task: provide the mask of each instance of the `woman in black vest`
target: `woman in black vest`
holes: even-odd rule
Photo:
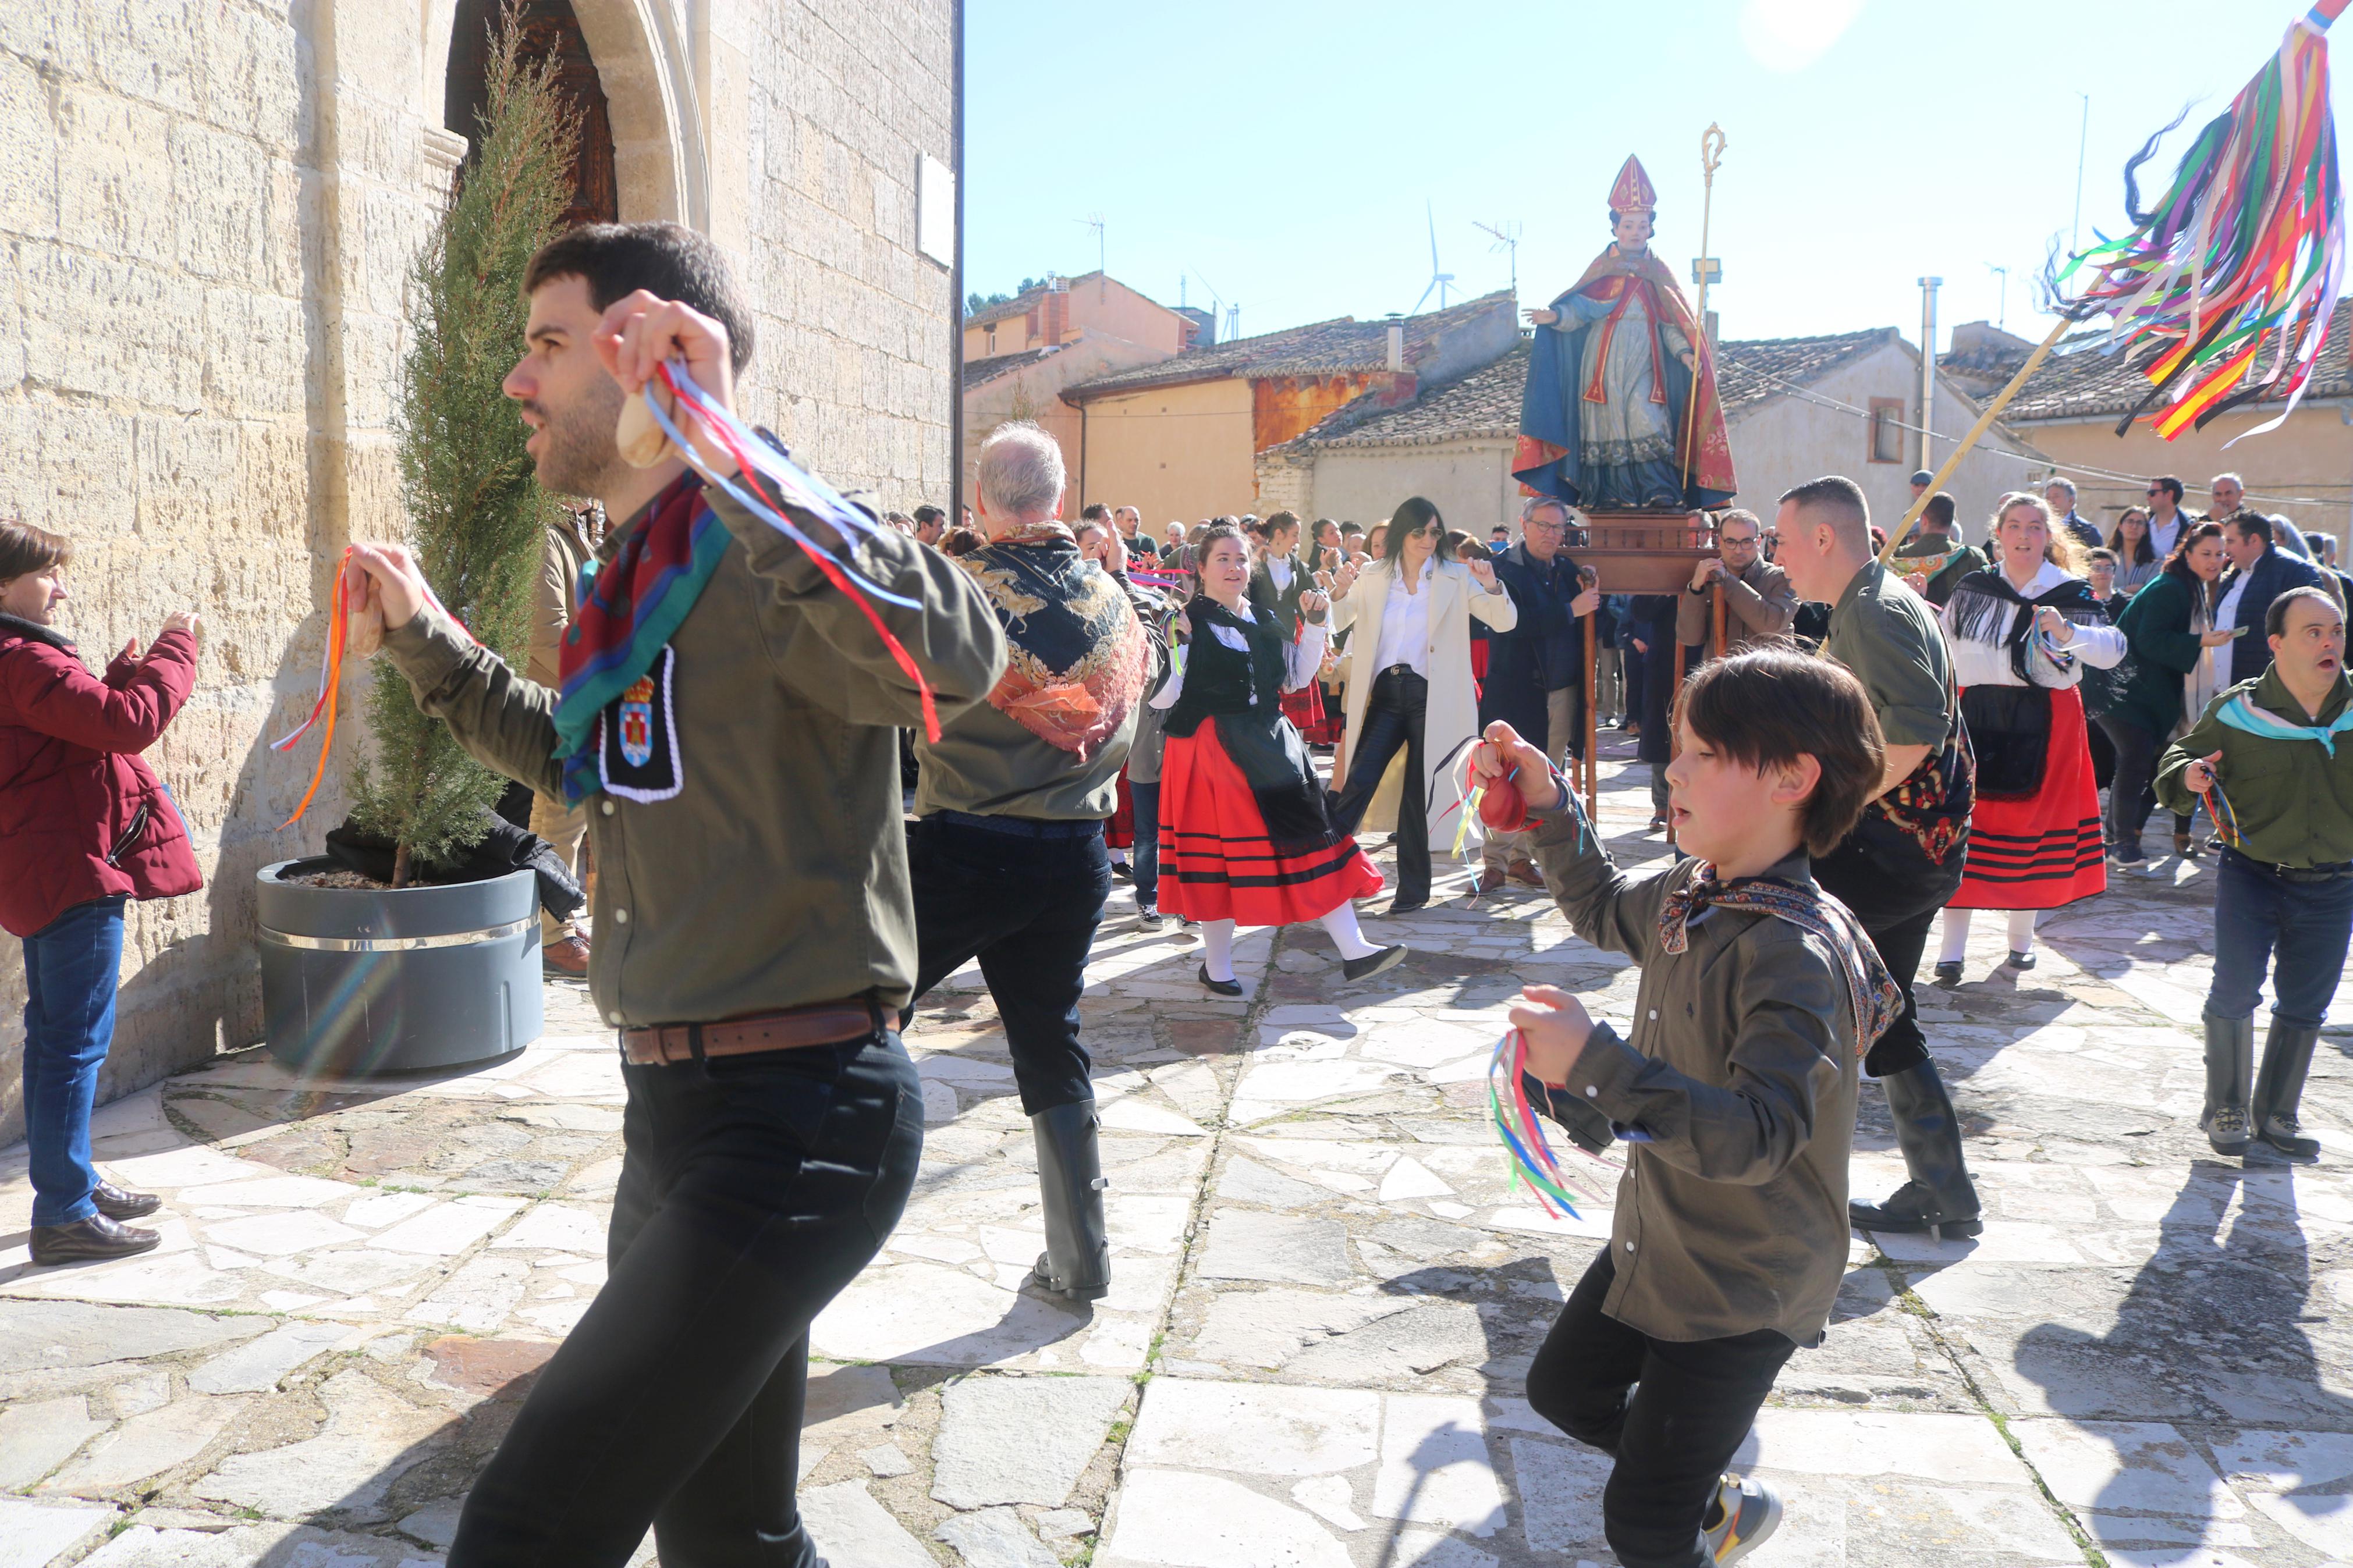
[[[1239,528],[1219,524],[1194,547],[1202,592],[1189,602],[1177,627],[1189,637],[1183,660],[1151,704],[1168,710],[1160,801],[1162,909],[1201,923],[1206,950],[1198,978],[1215,994],[1241,995],[1231,963],[1236,925],[1271,926],[1318,920],[1337,944],[1348,980],[1365,979],[1400,962],[1403,946],[1377,947],[1362,937],[1351,900],[1378,892],[1384,881],[1350,837],[1335,825],[1303,739],[1281,710],[1282,693],[1312,683],[1323,658],[1327,604],[1321,592],[1302,594],[1300,637],[1293,642],[1249,601],[1250,552]]]

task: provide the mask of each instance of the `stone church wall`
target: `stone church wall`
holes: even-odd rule
[[[203,614],[206,643],[195,695],[149,757],[184,810],[207,879],[205,891],[132,910],[116,1043],[100,1093],[109,1099],[260,1033],[250,885],[261,865],[313,850],[345,805],[334,773],[301,826],[284,831],[316,752],[266,750],[309,704],[334,564],[351,539],[395,536],[402,520],[393,444],[406,274],[463,149],[439,124],[454,0],[43,0],[0,8],[0,508],[76,541],[66,625],[94,668],[179,607]],[[917,154],[953,163],[952,6],[944,0],[873,8],[851,0],[574,0],[614,114],[621,216],[688,221],[727,247],[754,299],[762,338],[746,407],[840,486],[871,486],[901,509],[949,493],[948,271],[914,247]],[[0,941],[0,1146],[21,1136],[22,969],[17,943]],[[361,671],[344,688],[347,717],[366,691]],[[338,753],[359,743],[355,721],[339,731]]]

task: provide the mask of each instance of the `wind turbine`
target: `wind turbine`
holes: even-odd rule
[[[1499,250],[1509,253],[1512,293],[1516,300],[1516,248],[1523,227],[1517,221],[1505,221],[1493,225],[1474,220],[1474,226],[1493,237],[1496,243],[1490,247],[1490,255]]]
[[[1432,278],[1423,295],[1409,313],[1419,313],[1432,291],[1438,292],[1440,310],[1446,307],[1447,288],[1454,281],[1453,275],[1440,270],[1434,225],[1434,210],[1426,200],[1426,215],[1429,220],[1432,268]]]

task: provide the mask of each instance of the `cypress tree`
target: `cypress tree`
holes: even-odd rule
[[[523,351],[527,309],[521,285],[530,256],[554,236],[570,196],[576,133],[572,110],[554,80],[554,60],[524,63],[518,16],[511,2],[492,37],[477,153],[439,217],[407,280],[412,343],[404,363],[397,449],[410,547],[433,592],[480,643],[519,668],[527,650],[534,580],[554,501],[538,484],[524,443],[528,433],[500,384]],[[506,781],[464,753],[445,725],[419,712],[407,684],[388,660],[377,660],[369,712],[375,753],[356,765],[353,826],[396,844],[395,887],[406,885],[416,870],[450,863],[483,838]]]

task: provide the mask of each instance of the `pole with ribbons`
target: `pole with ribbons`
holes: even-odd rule
[[[2139,418],[2168,442],[2248,402],[2267,397],[2282,404],[2277,416],[2225,443],[2275,430],[2295,411],[2322,348],[2345,281],[2346,235],[2325,36],[2353,0],[2319,0],[2288,29],[2280,48],[2221,113],[2198,132],[2165,189],[2143,207],[2135,176],[2178,120],[2152,136],[2126,166],[2127,209],[2134,229],[2073,254],[2044,280],[2061,319],[2002,392],[1992,400],[1889,537],[1880,560],[1890,561],[1916,521],[1927,496],[1941,489],[2000,413],[2072,330],[2103,315],[2112,321],[2105,335],[2089,333],[2064,352],[2126,353],[2151,387],[2116,427],[2120,437]]]

